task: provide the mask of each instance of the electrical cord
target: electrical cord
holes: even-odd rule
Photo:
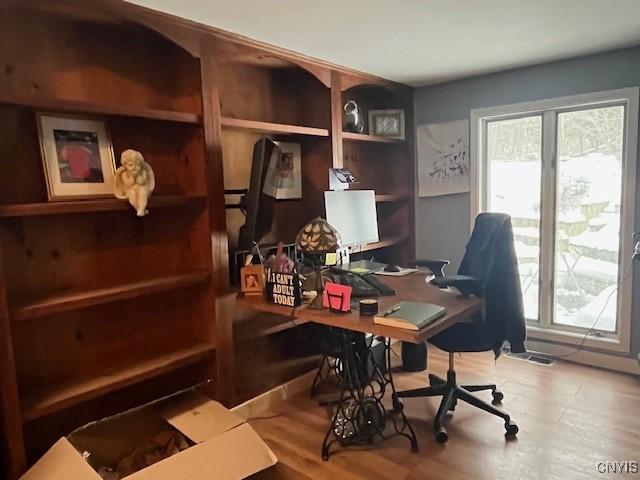
[[[568,353],[557,355],[552,355],[553,358],[560,359],[570,357],[582,351],[589,336],[594,333],[602,315],[606,309],[612,296],[617,293],[619,287],[617,284],[607,297],[603,307],[597,316],[594,323],[587,331],[582,338],[581,343],[572,351]],[[620,286],[624,285],[629,277],[632,270],[635,259],[640,257],[640,254],[637,249],[634,253],[621,282],[620,281]]]

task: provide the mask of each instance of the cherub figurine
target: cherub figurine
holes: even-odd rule
[[[147,206],[149,197],[150,197],[155,187],[155,177],[151,166],[144,159],[141,153],[135,150],[127,149],[121,155],[121,166],[116,170],[114,186],[114,193],[117,199],[128,199],[129,203],[136,209],[137,216],[142,217],[148,214]]]

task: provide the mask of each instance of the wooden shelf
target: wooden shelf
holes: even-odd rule
[[[261,314],[240,321],[234,322],[234,327],[235,335],[241,339],[253,339],[278,333],[290,329],[294,328],[307,322],[305,320],[286,318],[277,315]]]
[[[328,129],[275,123],[238,119],[226,117],[222,117],[222,127],[232,129],[246,130],[263,133],[290,135],[302,135],[313,136],[328,137],[329,133]]]
[[[131,106],[108,105],[91,102],[61,99],[37,97],[19,97],[11,95],[2,94],[0,97],[0,103],[30,107],[36,109],[46,111],[59,111],[75,113],[80,113],[134,117],[191,124],[201,124],[202,120],[201,115],[195,113],[156,109]]]
[[[379,249],[399,244],[407,240],[409,236],[405,235],[396,236],[387,238],[378,242],[372,243],[367,244],[362,247],[360,251],[363,252]]]
[[[65,384],[53,387],[49,387],[26,396],[23,409],[23,421],[29,421],[114,391],[198,362],[211,356],[215,349],[214,345],[206,344],[197,344],[197,345],[186,348],[154,358],[104,372],[100,375],[88,378],[72,380]]]
[[[52,215],[109,211],[130,210],[134,213],[133,209],[126,201],[109,198],[92,200],[48,202],[18,204],[0,205],[0,218],[15,217]],[[184,196],[177,195],[173,196],[160,196],[151,198],[149,204],[149,209],[160,208],[178,207],[205,200],[206,196]]]
[[[377,143],[400,144],[405,143],[405,140],[400,139],[396,138],[384,137],[366,134],[362,134],[349,132],[342,132],[342,136],[344,140],[353,141],[372,142]]]
[[[59,293],[25,303],[13,310],[12,319],[15,322],[27,320],[56,313],[75,310],[91,306],[178,289],[204,283],[209,279],[210,273],[206,271],[198,271],[189,273],[160,277],[142,281],[127,283],[112,287],[91,289]]]
[[[375,201],[378,203],[383,203],[398,202],[410,200],[410,196],[407,194],[375,194]]]

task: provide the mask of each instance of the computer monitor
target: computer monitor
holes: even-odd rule
[[[275,142],[267,138],[263,138],[254,144],[252,165],[249,189],[241,201],[242,206],[246,213],[246,220],[244,225],[240,228],[238,244],[238,250],[251,250],[254,242],[258,243],[272,229],[278,184],[277,183],[279,163],[281,152]]]
[[[341,191],[325,191],[325,202],[326,218],[329,224],[337,230],[341,237],[342,247],[371,243],[379,241],[375,194],[374,190],[345,190]]]

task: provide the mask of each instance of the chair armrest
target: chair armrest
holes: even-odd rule
[[[416,260],[414,264],[418,267],[426,267],[438,278],[445,277],[444,271],[444,267],[450,264],[450,261],[446,260],[439,260],[424,259],[420,260]]]
[[[474,277],[462,275],[453,275],[455,276],[439,277],[435,277],[430,283],[440,288],[456,287],[464,296],[473,294],[477,296],[480,294],[481,285],[478,279]]]

